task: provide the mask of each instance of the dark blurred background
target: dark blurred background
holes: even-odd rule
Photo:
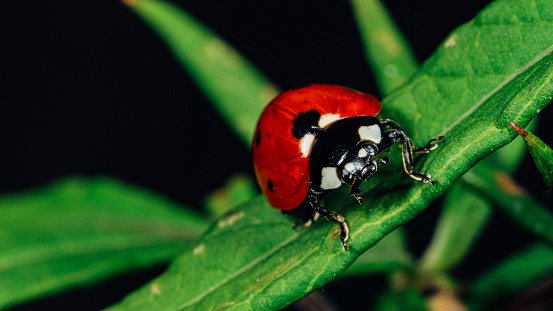
[[[125,6],[117,1],[4,1],[0,4],[1,54],[0,70],[3,76],[0,95],[0,191],[5,193],[43,185],[67,174],[108,175],[159,192],[185,205],[198,208],[207,193],[222,186],[229,177],[237,173],[253,174],[249,152],[221,120],[187,74],[181,69],[165,46],[151,30]],[[363,51],[348,2],[312,0],[296,1],[175,1],[226,40],[253,63],[282,89],[310,82],[343,84],[369,93],[376,93],[376,86],[364,59]],[[490,1],[468,0],[463,2],[390,0],[386,4],[413,47],[418,60],[424,61],[454,27],[468,21]],[[109,305],[159,272],[161,268],[120,278],[91,289],[78,290],[63,296],[43,299],[18,311],[49,307],[93,310]],[[472,255],[459,269],[460,277],[469,277],[488,267],[494,261],[482,256],[491,252],[500,256],[513,251],[508,240],[521,239],[521,247],[525,246],[526,236],[501,216],[496,216]],[[420,253],[430,237],[439,208],[436,204],[408,225],[414,253]],[[541,178],[528,157],[516,179],[536,195],[541,191]],[[341,305],[358,294],[362,296],[372,287],[366,281],[356,294],[340,292],[340,286],[329,286],[326,292]],[[538,135],[552,146],[551,122],[542,122]],[[550,107],[542,113],[542,119],[551,119],[553,115]],[[551,205],[551,198],[544,203]]]

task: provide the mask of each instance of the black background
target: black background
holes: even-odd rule
[[[2,41],[0,67],[3,79],[0,95],[0,192],[11,192],[45,184],[67,174],[108,175],[157,191],[185,205],[198,208],[204,195],[221,186],[232,174],[243,173],[253,176],[249,152],[221,120],[156,35],[124,5],[117,1],[3,1],[0,6]],[[310,82],[342,84],[374,94],[376,87],[366,65],[358,33],[347,1],[204,1],[176,1],[236,48],[282,89]],[[419,60],[425,60],[452,29],[471,18],[490,1],[469,0],[458,3],[437,0],[427,1],[392,0],[385,3],[412,45]],[[137,275],[120,278],[93,288],[78,290],[60,297],[44,299],[20,309],[49,307],[93,310],[109,305],[159,272],[160,268]],[[488,254],[499,256],[512,252],[512,239],[521,239],[521,248],[527,236],[499,215],[494,219],[472,255],[458,270],[461,278],[471,278],[494,261]],[[430,236],[440,206],[432,206],[409,225],[414,252],[420,252]],[[516,178],[536,195],[541,190],[540,177],[528,158]],[[363,297],[371,287],[366,280],[364,285],[346,293],[340,286],[330,285],[325,291],[343,306],[357,295]],[[539,135],[551,144],[550,126],[542,122]],[[543,111],[543,120],[549,119],[552,114],[550,108]]]

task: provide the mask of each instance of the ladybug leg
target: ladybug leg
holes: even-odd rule
[[[349,238],[349,228],[343,216],[335,212],[326,209],[319,204],[319,199],[317,195],[309,194],[309,202],[311,206],[315,212],[321,215],[328,220],[340,224],[341,230],[341,242],[346,252],[348,248],[346,242]]]
[[[310,226],[314,220],[316,222],[319,217],[319,213],[315,212],[312,213],[312,214],[307,217],[301,218],[298,219],[295,223],[293,227],[293,229],[295,229],[301,224],[302,224],[306,227]]]
[[[434,184],[434,181],[430,175],[413,171],[414,163],[413,157],[414,145],[409,137],[405,133],[398,124],[390,120],[383,120],[379,123],[384,127],[389,126],[393,129],[384,133],[381,143],[379,145],[383,148],[388,148],[396,142],[402,142],[402,154],[404,170],[409,176],[416,180]],[[426,147],[430,147],[435,148],[431,142],[439,139],[432,139]]]
[[[382,158],[377,161],[377,165],[378,164],[388,165],[389,163],[389,158],[390,157],[386,156]]]
[[[363,180],[355,176],[353,180],[350,185],[349,191],[349,195],[354,197],[359,203],[360,204],[362,204],[363,200],[363,198],[359,195],[361,191],[361,190],[359,186],[360,184]]]
[[[420,153],[430,153],[428,152],[435,149],[439,146],[436,144],[432,142],[440,141],[440,142],[444,140],[444,136],[437,136],[439,137],[432,138],[424,147],[420,147],[413,150],[413,153],[419,154]]]

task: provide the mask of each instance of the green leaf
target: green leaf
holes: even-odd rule
[[[375,76],[380,90],[382,94],[387,95],[401,86],[417,71],[418,64],[409,45],[382,4],[377,0],[351,0],[353,11],[361,36],[362,41],[364,45],[366,58]]]
[[[250,178],[244,175],[238,175],[231,178],[223,187],[208,195],[204,200],[204,206],[210,214],[212,218],[216,218],[231,210],[234,207],[245,203],[255,197],[258,193],[256,186]]]
[[[429,138],[442,134],[447,134],[511,81],[524,72],[553,51],[553,43],[550,39],[553,35],[553,12],[551,0],[501,0],[494,2],[482,11],[471,21],[452,32],[436,51],[425,63],[409,84],[383,100],[383,114],[400,123],[414,139],[416,144],[426,143]],[[505,122],[509,121],[502,118],[497,126],[503,129]],[[527,113],[536,114],[535,110]]]
[[[484,194],[464,182],[457,182],[446,195],[444,206],[431,242],[420,261],[420,268],[424,271],[446,271],[458,265],[469,252],[471,247],[482,231],[492,213],[491,207],[492,203]],[[486,158],[476,166],[483,166],[498,167],[510,174],[514,173],[522,159],[526,148],[522,140],[518,138],[512,142]],[[488,174],[488,172],[472,168],[467,174],[483,178],[480,174]],[[534,129],[537,124],[534,119],[530,124]],[[500,187],[490,192],[501,193]],[[489,187],[496,184],[488,184]]]
[[[334,223],[320,221],[307,228],[291,229],[294,220],[280,215],[261,197],[244,205],[212,226],[210,230],[178,259],[165,274],[129,296],[112,310],[269,309],[282,308],[336,278],[364,251],[374,245],[386,235],[414,217],[446,190],[472,166],[516,137],[509,126],[510,119],[525,125],[549,103],[549,97],[553,95],[553,56],[548,55],[553,45],[549,39],[553,33],[553,2],[538,2],[540,20],[535,16],[537,11],[527,7],[536,1],[496,1],[473,21],[455,31],[409,83],[384,100],[385,113],[398,119],[418,145],[441,133],[446,134],[446,140],[436,151],[418,159],[416,170],[431,174],[436,181],[434,186],[413,182],[397,166],[379,174],[364,185],[365,204],[361,206],[348,196],[345,188],[331,193],[326,198],[325,207],[343,213],[350,227],[349,251],[344,251],[339,242],[339,228]]]
[[[474,281],[470,289],[469,299],[467,302],[471,310],[489,310],[490,304],[498,299],[523,290],[553,272],[553,249],[547,246],[536,244],[520,252],[509,258],[481,276]]]
[[[512,175],[516,172],[525,154],[527,149],[523,139],[517,136],[512,142],[491,155],[487,158],[482,161],[492,164],[502,170]],[[530,122],[527,128],[533,130],[537,130],[539,116]]]
[[[69,178],[44,188],[17,194],[0,196],[0,309],[28,300],[80,285],[90,284],[114,275],[167,262],[182,251],[187,242],[197,238],[206,225],[204,220],[193,213],[182,209],[166,199],[144,190],[126,185],[112,179],[102,178],[89,179]]]
[[[428,310],[426,306],[424,298],[416,289],[412,288],[407,288],[403,290],[393,291],[388,291],[381,294],[377,302],[371,310],[380,311],[424,311]]]
[[[530,152],[538,169],[542,175],[543,181],[547,188],[549,193],[553,185],[553,150],[540,139],[536,136],[520,127],[513,122],[510,122],[511,127],[512,127],[523,137]]]
[[[414,267],[414,263],[411,255],[407,250],[405,238],[405,234],[401,227],[386,236],[373,247],[359,256],[355,262],[347,269],[343,275],[344,277],[349,276],[367,275],[377,273],[391,273],[398,270],[412,270]]]
[[[454,267],[462,260],[481,232],[492,212],[491,205],[488,200],[483,200],[480,194],[474,191],[467,191],[467,187],[461,183],[456,183],[448,193],[445,200],[443,209],[431,242],[420,261],[420,269],[424,271],[430,271],[439,272],[448,270]]]
[[[462,180],[471,186],[476,190],[484,194],[515,222],[525,229],[539,237],[544,239],[553,245],[553,214],[545,207],[531,197],[521,188],[504,172],[497,170],[490,166],[485,166],[477,165],[475,169],[463,176]]]
[[[267,103],[277,95],[277,89],[251,64],[218,36],[183,10],[169,2],[158,0],[129,0],[123,1],[155,31],[169,47],[182,66],[186,69],[205,95],[218,110],[230,126],[238,135],[246,145],[250,144],[258,117]]]
[[[417,63],[413,54],[402,34],[380,2],[376,0],[352,0],[355,16],[360,29],[370,67],[376,76],[382,93],[387,94],[405,83],[409,77],[413,75],[417,67]],[[447,196],[446,205],[440,218],[432,241],[422,259],[420,265],[423,270],[446,270],[458,264],[468,252],[472,244],[487,222],[491,212],[489,208],[490,204],[481,194],[462,184],[458,184]],[[505,161],[510,161],[507,166],[516,167],[510,162],[519,161],[522,157],[522,152],[502,152],[505,156]]]

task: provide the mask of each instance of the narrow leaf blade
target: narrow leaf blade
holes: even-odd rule
[[[553,250],[548,246],[536,244],[514,255],[479,277],[473,283],[470,290],[470,297],[468,304],[471,310],[489,310],[490,304],[498,299],[520,291],[525,289],[532,284],[553,272]]]
[[[481,194],[460,183],[456,183],[447,194],[439,221],[430,244],[420,260],[420,269],[424,271],[431,271],[436,272],[446,271],[454,267],[462,260],[481,232],[492,213],[491,204],[488,200],[482,199]]]
[[[246,145],[250,144],[256,122],[263,108],[271,99],[277,95],[277,89],[256,68],[224,41],[182,9],[168,2],[160,0],[123,1],[148,24],[152,27],[172,51],[176,58],[196,82],[198,86],[212,103],[218,109],[229,125],[243,141]]]
[[[117,274],[166,262],[181,252],[188,242],[198,237],[206,225],[204,220],[193,213],[181,209],[171,202],[157,195],[106,178],[92,179],[70,178],[42,189],[11,195],[0,196],[0,308],[12,305],[79,285],[90,284]]]
[[[244,175],[237,175],[230,178],[223,187],[208,195],[204,200],[205,209],[209,212],[210,216],[214,219],[230,211],[234,207],[243,204],[257,196],[257,188],[253,181],[248,177]]]
[[[521,188],[505,173],[499,170],[495,170],[489,166],[478,166],[474,168],[479,172],[475,175],[472,171],[463,176],[463,181],[487,196],[493,202],[515,222],[525,229],[553,245],[553,215],[548,209],[532,198]]]
[[[530,152],[538,169],[542,175],[543,181],[547,188],[549,193],[553,185],[553,150],[539,138],[533,134],[525,130],[517,125],[511,121],[510,125],[523,137]]]
[[[371,69],[375,76],[381,93],[387,95],[401,86],[417,71],[418,64],[410,47],[400,30],[396,26],[392,18],[379,0],[351,0],[354,14],[365,50],[366,57]]]

